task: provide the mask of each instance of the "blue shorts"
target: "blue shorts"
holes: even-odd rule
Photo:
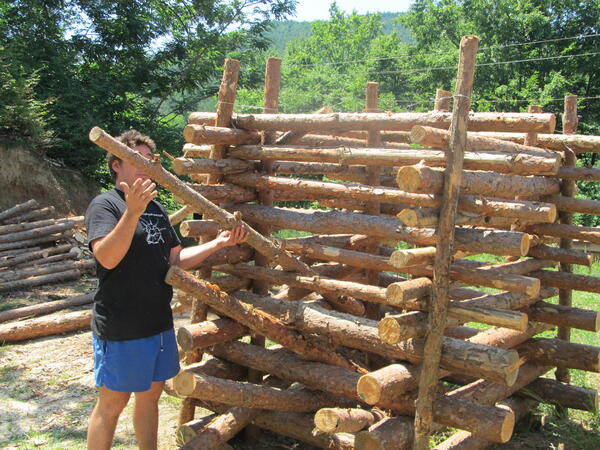
[[[96,387],[105,386],[109,389],[121,392],[142,392],[150,389],[152,382],[165,381],[175,376],[179,371],[179,359],[174,330],[170,329],[161,333],[145,338],[121,341],[109,341],[101,339],[94,334],[92,336],[94,356],[94,368]]]

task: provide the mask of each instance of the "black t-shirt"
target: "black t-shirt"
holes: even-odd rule
[[[131,245],[123,259],[115,268],[108,270],[96,262],[99,285],[94,301],[92,324],[92,330],[102,339],[115,341],[136,339],[151,336],[174,327],[170,303],[172,296],[172,287],[163,282],[169,266],[170,250],[181,243],[168,219],[168,217],[159,202],[151,201],[140,218],[133,237]],[[114,228],[126,209],[125,197],[123,192],[114,188],[94,198],[86,211],[85,220],[89,243],[96,239],[104,237]]]

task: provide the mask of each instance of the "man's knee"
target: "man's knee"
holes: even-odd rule
[[[131,394],[122,392],[113,391],[105,387],[101,387],[97,407],[98,413],[110,417],[118,417],[128,403]]]
[[[152,382],[151,388],[146,391],[140,392],[135,392],[136,403],[144,403],[153,404],[153,403],[157,404],[163,391],[164,386],[165,382]]]

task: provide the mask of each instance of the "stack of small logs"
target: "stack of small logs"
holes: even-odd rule
[[[36,200],[30,200],[0,212],[0,292],[23,291],[42,285],[80,279],[83,273],[94,272],[96,263],[85,255],[89,253],[81,248],[85,239],[79,230],[83,224],[83,216],[60,218],[52,218],[55,214],[54,207],[40,208]],[[71,313],[64,315],[25,320],[20,319],[46,314],[68,307],[91,303],[93,296],[89,294],[55,302],[47,302],[35,305],[7,310],[0,312],[0,322],[11,322],[0,326],[0,342],[11,342],[78,329],[89,325],[90,317],[89,311]]]
[[[422,352],[432,332],[427,319],[436,282],[433,265],[443,239],[437,240],[439,212],[444,203],[444,172],[451,125],[450,92],[438,91],[435,110],[428,113],[376,113],[376,83],[368,84],[366,113],[276,114],[280,60],[268,60],[264,103],[270,114],[232,114],[239,65],[228,59],[222,81],[217,113],[192,113],[185,129],[185,157],[172,160],[175,174],[190,176],[194,182],[181,181],[155,162],[146,161],[97,127],[90,132],[91,141],[145,171],[203,219],[183,221],[179,229],[185,237],[206,237],[244,222],[250,233],[249,244],[222,250],[203,263],[208,282],[174,266],[167,275],[166,282],[194,297],[193,320],[202,304],[219,317],[179,328],[177,341],[185,354],[207,352],[211,357],[184,367],[173,383],[174,390],[185,399],[177,436],[186,449],[218,449],[250,423],[325,449],[411,449],[415,440],[415,401],[419,395],[420,365],[430,356]],[[554,135],[556,116],[545,113],[470,113],[454,233],[447,311],[434,399],[432,431],[449,426],[460,430],[437,448],[482,448],[511,439],[515,421],[540,402],[589,411],[598,408],[597,391],[568,384],[568,369],[600,372],[600,348],[568,342],[569,328],[598,332],[600,325],[599,313],[570,306],[568,300],[571,290],[600,293],[600,277],[572,274],[571,265],[592,266],[592,257],[569,247],[569,240],[600,242],[599,230],[570,224],[571,213],[600,214],[600,201],[572,198],[574,180],[600,180],[600,169],[574,167],[574,153],[600,152],[600,137],[573,134],[573,97],[568,97],[562,135]],[[322,209],[302,209],[277,206],[279,202],[310,200]],[[298,230],[309,236],[274,239],[271,231]],[[214,414],[191,421],[189,406],[210,409]],[[558,338],[538,335],[559,326]],[[541,377],[558,367],[560,380]],[[264,336],[274,344],[263,347],[256,336]],[[268,263],[255,262],[257,253],[266,256]],[[475,322],[486,325],[478,328],[464,325]],[[560,293],[559,305],[549,301]],[[255,231],[268,228],[266,237]]]

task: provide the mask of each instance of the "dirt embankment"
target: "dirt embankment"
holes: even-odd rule
[[[91,199],[99,193],[99,186],[93,181],[84,177],[74,170],[56,166],[43,158],[41,154],[22,145],[5,143],[0,142],[0,154],[2,163],[0,165],[0,210],[8,208],[31,199],[36,199],[41,206],[55,206],[58,215],[80,215],[84,213]]]

